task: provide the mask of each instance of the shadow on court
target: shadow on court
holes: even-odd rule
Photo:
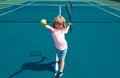
[[[31,70],[31,71],[49,71],[54,73],[55,72],[54,65],[56,63],[56,61],[50,62],[50,63],[43,63],[43,64],[40,63],[44,62],[46,59],[49,59],[47,57],[41,55],[41,52],[40,55],[41,55],[41,60],[36,62],[27,62],[27,63],[25,63],[21,66],[21,70],[16,71],[16,72],[11,75],[8,78],[13,78],[15,76],[23,72],[23,71],[25,71],[25,70]],[[37,56],[36,53],[35,54]],[[38,53],[37,53],[38,54]],[[39,55],[38,56],[39,56]]]

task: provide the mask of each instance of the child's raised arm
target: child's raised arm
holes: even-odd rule
[[[47,25],[44,25],[44,27],[51,31],[51,32],[55,29],[49,25],[45,24]]]
[[[54,28],[49,25],[47,25],[47,22],[44,18],[43,20],[42,18],[41,23],[44,27],[52,32],[54,29]]]
[[[65,34],[67,34],[69,30],[70,26],[72,23],[68,23],[68,25],[65,31]]]

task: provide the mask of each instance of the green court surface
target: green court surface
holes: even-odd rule
[[[66,11],[65,4],[67,2],[51,1],[53,2],[47,1],[30,1],[28,2],[22,3],[19,5],[10,5],[10,6],[6,8],[0,9],[0,78],[53,78],[54,74],[55,56],[55,52],[54,43],[52,38],[50,32],[43,27],[41,25],[39,21],[44,18],[48,20],[48,24],[52,25],[52,22],[55,17],[61,13],[66,19],[68,22],[68,16]],[[101,4],[96,2],[72,2],[73,6],[72,17],[72,32],[70,32],[65,36],[69,46],[68,51],[66,58],[66,61],[63,78],[120,78],[120,61],[119,63],[120,57],[120,11],[109,7],[107,6],[99,6],[103,4]],[[41,55],[35,56],[30,53],[37,53],[41,53]],[[29,4],[30,5],[25,5],[25,4]],[[85,5],[83,6],[80,5]]]

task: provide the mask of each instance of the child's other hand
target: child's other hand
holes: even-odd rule
[[[71,26],[73,24],[69,22],[68,25],[69,26]]]

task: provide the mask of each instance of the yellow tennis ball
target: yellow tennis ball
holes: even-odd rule
[[[42,19],[41,22],[42,25],[46,25],[47,23],[46,19]]]

